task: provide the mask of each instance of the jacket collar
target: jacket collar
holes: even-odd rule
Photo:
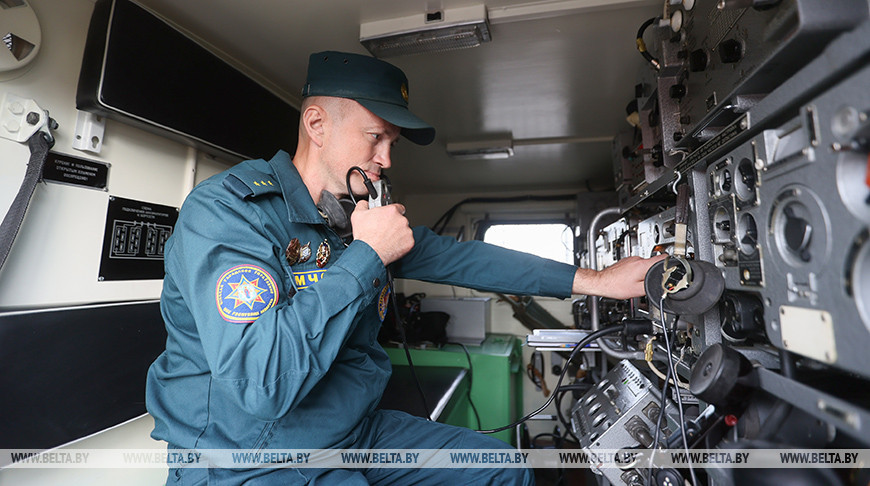
[[[280,150],[269,162],[281,187],[287,208],[289,220],[295,222],[314,224],[325,224],[325,220],[320,214],[305,185],[287,152]]]

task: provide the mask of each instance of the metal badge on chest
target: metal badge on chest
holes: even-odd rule
[[[292,238],[285,250],[285,256],[288,264],[292,266],[298,263],[304,263],[309,260],[311,253],[310,242],[308,242],[304,245],[301,245],[300,241],[296,238]]]
[[[328,262],[330,258],[331,254],[331,250],[329,244],[325,238],[320,244],[317,249],[316,258],[315,262],[318,268],[323,268]]]

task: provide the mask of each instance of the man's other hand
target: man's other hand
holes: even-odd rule
[[[632,256],[621,259],[616,263],[600,271],[578,268],[574,278],[573,289],[574,294],[594,295],[617,299],[627,299],[641,296],[645,294],[644,279],[647,272],[652,265],[668,256],[666,255],[659,255],[652,258],[646,259],[636,256]]]

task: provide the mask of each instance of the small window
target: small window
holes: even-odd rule
[[[482,241],[503,247],[528,253],[569,264],[574,264],[574,241],[572,228],[565,224],[495,224],[485,230]]]

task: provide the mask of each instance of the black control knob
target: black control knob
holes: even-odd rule
[[[669,96],[673,99],[681,100],[686,94],[686,89],[685,85],[681,84],[674,84],[669,89]]]
[[[689,64],[689,70],[692,72],[700,72],[704,71],[707,67],[708,63],[708,56],[706,52],[702,49],[696,49],[690,53],[688,58]]]
[[[784,227],[784,231],[785,241],[789,249],[801,258],[805,262],[811,261],[811,255],[809,251],[812,235],[812,225],[806,220],[795,213],[793,208],[789,206],[784,209],[783,213],[786,219]]]
[[[734,39],[727,39],[719,44],[718,49],[720,59],[722,63],[727,64],[735,63],[741,60],[743,56],[743,45],[738,41]]]
[[[730,171],[726,169],[722,172],[721,177],[721,186],[722,190],[726,192],[730,192],[732,188],[732,176]]]
[[[655,484],[658,486],[682,486],[685,481],[681,474],[676,469],[670,468],[665,469],[660,469],[655,472]]]
[[[754,169],[748,164],[740,164],[738,167],[738,171],[741,177],[743,184],[748,187],[754,187],[756,183],[756,174]]]
[[[718,407],[740,402],[747,394],[749,390],[745,384],[741,382],[741,378],[747,375],[752,369],[752,365],[747,358],[732,348],[724,346],[719,342],[708,347],[701,355],[692,368],[690,379],[690,391],[699,398]]]
[[[720,302],[720,312],[721,330],[727,339],[737,342],[743,341],[753,335],[763,333],[764,329],[763,312],[763,306],[760,300],[751,295],[727,291]]]

